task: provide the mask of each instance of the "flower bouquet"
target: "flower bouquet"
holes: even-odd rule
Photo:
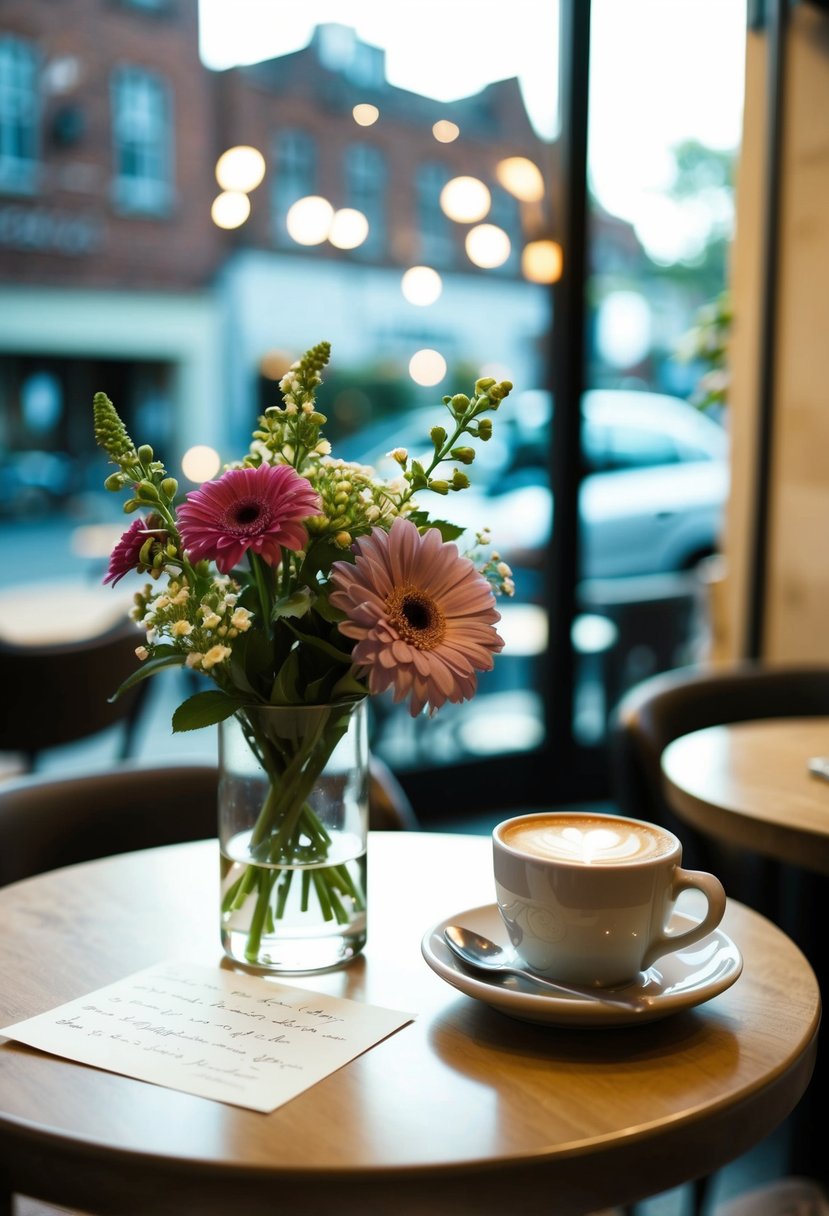
[[[283,402],[261,415],[246,456],[180,500],[178,484],[148,445],[136,446],[107,395],[95,394],[95,438],[117,468],[104,482],[108,490],[129,493],[123,510],[139,513],[113,550],[105,582],[116,583],[129,572],[147,573],[151,581],[136,595],[133,617],[147,632],[136,652],[142,664],[114,695],[170,667],[182,665],[212,682],[175,709],[174,732],[220,724],[220,840],[222,856],[222,937],[227,953],[246,962],[298,971],[318,969],[354,955],[365,941],[365,841],[367,807],[364,705],[368,696],[390,691],[396,702],[407,700],[412,716],[473,697],[479,671],[489,670],[503,643],[496,630],[495,593],[513,593],[511,571],[489,547],[488,530],[477,533],[470,555],[461,555],[455,543],[463,530],[431,513],[414,498],[422,492],[438,503],[467,487],[475,450],[467,440],[486,442],[492,434],[492,417],[512,386],[480,378],[472,393],[443,397],[447,418],[430,429],[431,457],[413,460],[403,448],[393,452],[400,476],[382,481],[371,468],[335,459],[321,430],[327,421],[315,402],[331,347],[321,342],[294,365],[279,384]]]

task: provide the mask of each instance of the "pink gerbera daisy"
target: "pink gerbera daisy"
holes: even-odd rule
[[[141,550],[148,538],[154,537],[161,541],[166,535],[165,529],[150,528],[148,520],[138,516],[122,535],[112,552],[109,562],[107,574],[103,580],[104,584],[112,582],[113,586],[127,574],[138,567]]]
[[[307,480],[288,465],[263,465],[256,468],[232,469],[216,480],[209,482],[187,495],[186,502],[178,509],[178,519],[183,545],[192,561],[212,558],[223,575],[229,573],[249,550],[260,555],[268,565],[278,565],[282,547],[296,551],[305,548],[307,534],[301,521],[322,511],[320,499]]]
[[[477,684],[476,672],[493,669],[493,657],[504,645],[493,624],[500,619],[492,589],[470,559],[459,555],[456,545],[444,542],[436,529],[431,528],[422,535],[411,521],[398,517],[388,532],[379,527],[355,544],[356,563],[336,562],[330,574],[335,589],[330,602],[348,618],[339,624],[340,632],[357,641],[352,654],[355,664],[367,673],[370,692],[376,694],[392,687],[397,703],[409,696],[411,716],[417,716],[428,702],[432,713],[447,701],[458,702],[473,697]]]

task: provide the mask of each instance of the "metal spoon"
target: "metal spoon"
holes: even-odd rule
[[[531,982],[545,991],[556,992],[615,1006],[634,1012],[647,1009],[649,1002],[645,999],[629,996],[614,996],[609,990],[570,985],[546,979],[515,963],[501,946],[482,935],[460,925],[447,925],[443,932],[444,939],[454,954],[466,965],[476,970],[493,974],[518,976]]]

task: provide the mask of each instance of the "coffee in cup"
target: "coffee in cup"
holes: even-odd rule
[[[687,947],[707,936],[721,922],[727,902],[720,880],[710,873],[681,868],[682,846],[676,835],[660,825],[623,816],[572,812],[538,812],[509,818],[493,830],[493,865],[498,906],[516,953],[529,968],[548,978],[581,985],[608,986],[633,981],[662,955]],[[685,890],[701,891],[707,902],[705,917],[687,927],[669,928],[677,897]]]

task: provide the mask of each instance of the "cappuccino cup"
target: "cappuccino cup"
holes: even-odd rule
[[[608,987],[634,981],[661,956],[688,947],[704,938],[719,925],[727,906],[723,886],[713,874],[681,868],[682,844],[674,834],[660,825],[623,816],[570,812],[536,812],[507,819],[494,828],[492,838],[496,901],[516,954],[532,970],[547,978],[586,986]],[[707,903],[704,919],[687,927],[669,928],[677,897],[687,890],[701,892]]]

